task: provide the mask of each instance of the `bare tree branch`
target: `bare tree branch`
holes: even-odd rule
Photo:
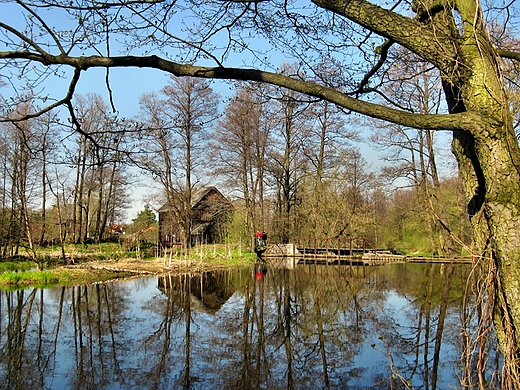
[[[0,118],[0,122],[17,122],[24,121],[29,119],[38,117],[62,105],[68,106],[72,107],[71,103],[74,96],[75,89],[80,78],[81,70],[76,68],[72,79],[69,86],[66,96],[62,99],[46,107],[41,110],[31,114],[26,114],[22,116],[14,118],[12,117],[4,118]],[[77,130],[81,132],[79,126]],[[71,111],[71,116],[73,113]]]
[[[520,61],[520,52],[513,51],[507,50],[498,50],[499,54],[502,58],[506,58],[518,61]]]
[[[53,56],[49,54],[41,55],[33,53],[0,52],[0,58],[11,58],[28,59],[48,65],[69,65],[82,70],[99,67],[107,68],[126,67],[135,67],[159,69],[177,76],[188,76],[211,79],[253,81],[262,82],[287,88],[316,97],[330,101],[340,106],[358,113],[410,127],[438,130],[479,129],[479,124],[483,119],[469,112],[456,114],[436,114],[432,115],[414,114],[353,98],[332,88],[325,87],[309,81],[300,80],[280,74],[252,69],[195,66],[187,64],[181,64],[166,60],[154,55],[143,57],[128,56],[116,57],[102,57],[98,56],[82,57],[75,57],[64,55]]]

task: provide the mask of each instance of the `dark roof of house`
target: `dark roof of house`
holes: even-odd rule
[[[195,207],[207,194],[213,190],[218,191],[216,192],[220,193],[216,187],[212,186],[213,187],[204,187],[192,190],[192,207]],[[221,195],[224,197],[222,194]]]
[[[227,198],[214,186],[209,186],[207,187],[203,187],[195,189],[192,190],[192,201],[191,199],[192,208],[195,208],[198,204],[202,200],[212,191],[215,191],[220,194],[223,198],[227,200]],[[158,211],[160,212],[164,212],[169,210],[170,208],[168,204],[169,203],[165,203]]]

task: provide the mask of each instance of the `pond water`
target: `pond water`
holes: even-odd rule
[[[461,388],[461,380],[469,381],[475,373],[461,359],[465,342],[461,332],[461,324],[466,315],[462,297],[467,294],[466,283],[471,272],[471,265],[423,264],[395,264],[368,267],[298,265],[293,271],[259,266],[249,269],[206,273],[198,276],[156,276],[85,286],[0,291],[0,387],[7,389],[268,389],[377,389],[400,388],[435,389]],[[490,373],[499,366],[494,345],[489,345],[486,372]]]

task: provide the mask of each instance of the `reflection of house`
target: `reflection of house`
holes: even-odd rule
[[[192,218],[191,239],[192,243],[196,242],[211,243],[219,242],[223,237],[225,224],[228,219],[233,207],[232,203],[215,187],[204,187],[192,191]],[[159,233],[160,241],[163,246],[169,246],[177,244],[182,241],[182,233],[179,222],[174,212],[168,203],[159,209]]]
[[[209,314],[215,314],[235,292],[235,288],[230,282],[229,273],[219,271],[190,276],[186,275],[173,275],[169,274],[158,277],[158,287],[162,292],[171,296],[175,302],[175,298],[179,299],[179,303],[174,303],[180,306],[188,304],[185,297],[189,295],[190,299],[189,303],[191,311],[203,312]]]

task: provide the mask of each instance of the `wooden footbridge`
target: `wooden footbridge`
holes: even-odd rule
[[[399,253],[396,249],[391,250],[387,249],[376,249],[366,238],[303,238],[293,239],[290,244],[269,244],[261,254],[261,258],[269,262],[279,262],[284,263],[287,267],[292,268],[299,263],[330,264],[371,265],[380,265],[388,263],[418,262],[431,263],[435,262],[444,263],[469,263],[473,262],[473,258],[463,256],[451,258],[437,257],[419,257],[403,255]]]

